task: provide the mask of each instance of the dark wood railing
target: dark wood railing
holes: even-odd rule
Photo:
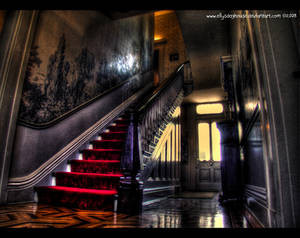
[[[185,81],[190,83],[191,79],[190,62],[188,61],[180,65],[175,72],[143,100],[127,111],[130,121],[125,146],[124,153],[121,160],[121,169],[124,175],[121,179],[120,195],[126,200],[123,204],[130,202],[130,206],[127,203],[126,207],[132,207],[141,203],[135,200],[141,198],[143,183],[146,178],[143,174],[144,168],[148,159],[151,157],[151,154],[154,150],[159,138],[169,121],[170,115],[175,109],[174,104],[178,96],[184,89]]]

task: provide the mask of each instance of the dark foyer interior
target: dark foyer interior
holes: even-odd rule
[[[139,10],[121,11],[95,10],[0,10],[0,189],[0,227],[57,228],[79,227],[84,228],[290,228],[299,227],[300,218],[299,189],[299,121],[300,29],[299,10]]]

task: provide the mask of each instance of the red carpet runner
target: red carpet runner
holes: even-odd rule
[[[85,149],[81,151],[82,155],[82,159],[68,161],[71,168],[71,172],[55,172],[56,186],[41,186],[35,188],[38,195],[38,202],[79,208],[82,209],[94,209],[111,210],[115,209],[115,202],[117,197],[121,174],[120,169],[120,161],[125,141],[125,139],[129,122],[126,118],[119,118],[106,131],[100,135],[101,139],[91,141],[92,149]]]

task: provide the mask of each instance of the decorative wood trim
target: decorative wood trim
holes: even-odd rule
[[[155,146],[153,151],[152,151],[148,157],[153,159],[154,158],[156,159],[159,155],[161,148],[164,144],[167,139],[167,135],[168,135],[171,129],[172,128],[165,127],[163,133],[159,139],[159,140]],[[173,106],[176,107],[181,104],[183,96],[183,90],[181,90],[178,94],[174,102]]]
[[[152,188],[145,188],[144,187],[143,192],[144,196],[146,194],[151,194],[153,193],[165,191],[172,190],[174,189],[175,190],[176,185],[171,185],[169,186],[154,187]]]
[[[162,201],[167,199],[167,197],[162,197],[164,198],[159,198],[147,201],[142,203],[142,206],[145,206],[150,205],[154,203]]]
[[[243,136],[240,143],[242,147],[243,146],[244,146],[251,131],[251,129],[252,129],[260,114],[260,112],[259,105],[257,104],[255,109],[249,120],[249,121],[246,126],[245,130],[243,134]]]
[[[6,188],[9,174],[9,170],[11,162],[13,141],[15,136],[16,124],[20,102],[25,72],[31,46],[39,13],[39,11],[29,11],[20,10],[16,11],[10,11],[6,17],[5,24],[1,33],[0,42],[1,46],[0,53],[0,114],[5,116],[1,122],[0,129],[1,140],[0,145],[1,154],[0,155],[0,203],[6,202],[7,194]]]
[[[267,209],[268,203],[267,199],[267,195],[266,188],[258,186],[247,184],[245,185],[245,189],[244,191],[246,196],[249,197],[253,198],[257,203]]]
[[[147,87],[145,87],[144,90],[139,91],[114,109],[103,117],[97,122],[83,133],[76,138],[72,141],[43,164],[37,169],[28,175],[20,177],[9,178],[8,185],[8,191],[24,190],[33,186],[39,182],[48,175],[59,165],[75,152],[84,144],[88,142],[93,136],[101,130],[105,128],[109,123],[119,116],[126,108],[140,97],[144,92]]]
[[[264,226],[259,220],[248,207],[244,207],[244,216],[249,224],[250,224],[251,228],[264,228]]]
[[[141,176],[142,180],[147,181],[149,178],[151,174],[152,170],[153,170],[160,155],[161,150],[165,143],[172,128],[167,126],[165,127],[160,129],[158,129],[162,131],[160,137],[156,137],[154,138],[158,141],[154,144],[153,150],[151,151],[143,151],[142,155],[141,155],[143,159],[141,161]],[[183,97],[184,92],[182,88],[173,102],[173,107],[176,107],[182,103]],[[166,119],[167,120],[165,124],[169,123],[170,121]],[[167,114],[168,115],[170,114],[170,110]]]

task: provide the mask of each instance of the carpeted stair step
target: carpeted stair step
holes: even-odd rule
[[[111,190],[117,190],[122,174],[105,174],[89,173],[67,172],[57,172],[53,174],[55,176],[56,180],[56,185],[58,186],[71,187],[86,188],[90,189]]]
[[[121,117],[123,118],[119,118],[115,120],[115,123],[120,124],[125,124],[129,125],[130,121],[128,117]]]
[[[117,125],[113,125],[108,127],[109,131],[127,131],[128,127],[128,125],[126,124],[115,124]]]
[[[122,149],[85,149],[81,151],[83,160],[119,160],[121,159]]]
[[[93,145],[93,149],[122,149],[124,145],[125,141],[126,140],[114,139],[110,140],[106,140],[102,139],[104,140],[95,140],[90,143],[91,144]]]
[[[111,132],[111,131],[109,132],[105,132],[100,135],[102,137],[100,138],[106,140],[117,139],[125,139],[126,135],[127,135],[127,131],[115,131]]]
[[[71,171],[73,172],[86,173],[104,173],[111,174],[115,173],[116,174],[120,173],[120,161],[118,160],[71,160],[68,162],[71,166]]]
[[[70,207],[74,207],[82,209],[93,209],[110,210],[114,210],[115,203],[117,194],[117,190],[104,190],[90,189],[70,187],[58,186],[41,186],[34,189],[37,191],[39,203],[43,203],[55,205],[60,205]]]
[[[120,162],[123,151],[129,123],[129,115],[124,115],[113,122],[104,132],[100,134],[99,140],[90,141],[90,148],[79,151],[82,155],[79,160],[72,160],[68,161],[70,172],[57,172],[53,173],[55,180],[55,186],[40,186],[35,188],[40,203],[45,203],[79,208],[82,209],[98,209],[105,210],[107,209],[116,211],[116,203],[118,195],[118,190],[120,183],[120,179],[122,175],[120,169]]]

